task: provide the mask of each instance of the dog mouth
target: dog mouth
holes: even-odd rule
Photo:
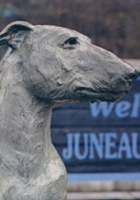
[[[76,99],[80,101],[81,102],[90,102],[92,103],[96,101],[112,101],[112,102],[117,100],[121,98],[122,96],[128,92],[130,88],[128,89],[127,89],[120,91],[116,91],[112,90],[112,91],[103,90],[103,89],[99,91],[98,89],[98,91],[91,88],[85,87],[80,87],[76,88],[74,92],[76,95]]]
[[[89,102],[102,101],[106,101],[113,102],[120,99],[123,96],[127,93],[128,93],[132,86],[136,77],[137,77],[137,73],[135,71],[132,74],[124,76],[116,76],[111,80],[110,81],[102,80],[100,83],[99,81],[91,84],[90,87],[80,85],[76,87],[73,91],[74,91],[74,98],[80,102]]]

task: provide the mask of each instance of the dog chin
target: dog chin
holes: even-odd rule
[[[85,90],[81,90],[77,92],[76,95],[76,101],[79,102],[89,102],[93,103],[99,101],[115,102],[116,101],[120,99],[123,95],[127,93],[127,91],[113,92],[115,93],[111,92],[92,92],[88,90],[87,91]]]

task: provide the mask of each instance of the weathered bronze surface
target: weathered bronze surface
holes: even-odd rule
[[[128,92],[138,73],[130,66],[122,61],[110,52],[107,51],[92,44],[89,38],[75,31],[64,28],[52,26],[44,26],[38,25],[34,26],[26,22],[14,22],[6,27],[0,34],[0,45],[6,45],[10,47],[0,63],[0,200],[66,200],[66,195],[67,177],[65,168],[61,160],[51,142],[50,130],[51,114],[52,108],[61,103],[70,101],[81,102],[108,101],[114,101],[118,99]]]

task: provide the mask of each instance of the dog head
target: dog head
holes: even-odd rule
[[[73,30],[54,26],[44,26],[38,25],[34,26],[26,22],[14,22],[6,27],[0,34],[0,45],[6,45],[12,48],[11,49],[9,56],[15,57],[15,59],[22,69],[22,76],[23,82],[28,91],[38,99],[56,104],[68,101],[84,102],[105,101],[115,101],[129,91],[135,78],[137,77],[137,71],[129,65],[123,62],[112,53],[92,44],[89,38]]]

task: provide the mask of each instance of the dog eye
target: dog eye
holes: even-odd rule
[[[74,49],[75,47],[75,45],[79,44],[78,39],[77,37],[71,37],[65,41],[62,46],[64,47],[62,48],[69,49]]]
[[[64,42],[64,44],[75,45],[78,43],[77,38],[76,37],[72,37],[68,39]]]

